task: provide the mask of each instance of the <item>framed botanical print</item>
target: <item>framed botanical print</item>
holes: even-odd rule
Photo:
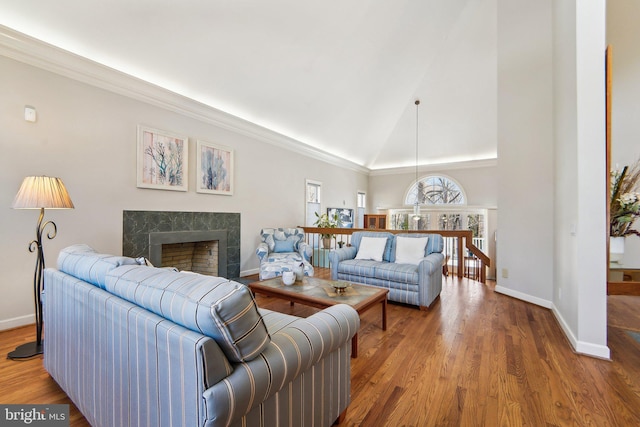
[[[188,137],[170,132],[138,125],[137,146],[137,187],[155,189],[179,191],[188,191]]]
[[[227,195],[233,195],[234,189],[234,150],[229,147],[199,140],[197,142],[197,164],[196,191],[200,193]]]

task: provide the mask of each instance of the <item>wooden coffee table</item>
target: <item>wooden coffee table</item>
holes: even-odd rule
[[[381,304],[382,312],[382,329],[386,331],[387,325],[387,289],[364,285],[350,283],[344,293],[337,293],[331,284],[338,283],[346,283],[341,281],[335,281],[305,276],[302,281],[289,286],[284,285],[280,277],[273,278],[263,281],[258,281],[248,284],[249,288],[255,293],[287,300],[293,303],[298,303],[322,309],[341,303],[351,305],[360,315],[377,304]],[[357,331],[352,340],[352,358],[358,357]]]

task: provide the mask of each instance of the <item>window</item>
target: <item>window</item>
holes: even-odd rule
[[[459,185],[452,180],[443,176],[427,176],[412,185],[407,194],[405,201],[405,205],[415,205],[416,201],[421,205],[466,204],[466,199],[462,190]]]
[[[390,222],[391,229],[402,230],[421,230],[430,229],[431,214],[427,212],[421,212],[418,220],[415,219],[412,211],[404,210],[402,211],[390,210]]]
[[[321,213],[321,191],[322,183],[316,181],[306,180],[306,226],[313,226],[316,221],[316,212],[319,216]]]
[[[356,227],[359,228],[364,228],[364,217],[366,206],[366,193],[358,191],[357,194],[357,215],[356,222],[357,220]]]
[[[462,215],[455,213],[443,213],[438,215],[438,230],[458,230],[462,229]]]

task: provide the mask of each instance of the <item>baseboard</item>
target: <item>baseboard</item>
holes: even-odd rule
[[[35,315],[33,314],[18,317],[10,319],[0,320],[0,331],[5,330],[11,329],[31,324],[35,324]]]
[[[610,350],[608,346],[598,345],[591,343],[583,342],[579,341],[575,349],[577,353],[589,356],[606,360],[611,360],[610,355]]]
[[[553,306],[552,302],[541,298],[536,297],[511,289],[496,285],[495,290],[496,292],[515,298],[537,305],[547,308],[551,309]]]
[[[251,275],[258,274],[259,272],[259,268],[254,268],[256,269],[245,270],[240,272],[240,277],[250,276]]]
[[[502,294],[515,298],[550,309],[554,315],[573,350],[577,353],[593,357],[610,360],[610,349],[606,346],[580,341],[576,338],[573,332],[565,320],[555,306],[552,301],[542,299],[507,288],[500,286],[496,286],[495,291]]]
[[[610,350],[608,346],[598,345],[591,343],[579,341],[575,336],[573,332],[561,314],[554,305],[552,308],[552,312],[555,317],[573,349],[577,353],[601,359],[610,360]]]

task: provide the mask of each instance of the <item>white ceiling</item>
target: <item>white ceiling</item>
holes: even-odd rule
[[[0,0],[0,24],[214,107],[373,170],[415,165],[416,117],[415,99],[420,99],[418,139],[420,165],[496,158],[496,0],[326,0],[319,2],[276,0],[135,0],[83,1]]]

